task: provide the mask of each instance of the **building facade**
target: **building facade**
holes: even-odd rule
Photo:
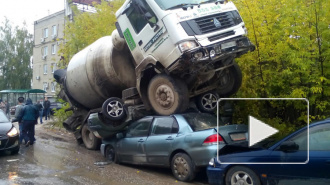
[[[46,95],[51,101],[55,101],[56,95],[56,82],[54,81],[53,74],[56,69],[61,58],[58,53],[59,47],[63,41],[65,22],[65,10],[55,13],[34,22],[34,37],[33,60],[33,70],[32,89],[41,89],[46,91],[45,97]]]

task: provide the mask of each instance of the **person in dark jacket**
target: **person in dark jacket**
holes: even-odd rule
[[[35,105],[32,104],[32,101],[29,97],[26,102],[26,104],[23,108],[18,117],[19,122],[21,121],[23,125],[23,138],[28,142],[26,142],[26,146],[32,145],[34,141],[34,133],[35,125],[39,116],[39,112]]]
[[[50,116],[50,102],[47,97],[45,97],[45,101],[43,103],[44,110],[45,116],[45,120],[47,120],[47,116],[50,120],[49,114]]]
[[[37,108],[39,112],[40,122],[41,125],[43,123],[42,119],[43,115],[43,105],[39,102],[41,101],[37,101],[36,105],[35,105]]]

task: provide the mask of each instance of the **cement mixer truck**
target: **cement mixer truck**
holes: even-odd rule
[[[83,134],[87,138],[93,139],[94,135],[88,131],[85,125],[88,116],[94,112],[98,112],[102,115],[102,119],[109,121],[114,124],[119,124],[126,119],[129,113],[127,106],[142,105],[145,109],[159,115],[168,115],[185,111],[193,101],[201,112],[212,112],[216,107],[216,98],[229,96],[237,92],[242,82],[242,76],[239,66],[234,62],[235,58],[255,49],[247,37],[247,29],[234,3],[221,0],[127,0],[116,13],[117,20],[116,27],[111,36],[101,38],[75,55],[69,63],[67,69],[58,70],[54,73],[54,77],[61,86],[60,97],[69,102],[74,114],[62,124],[69,130],[75,133],[77,139],[82,139],[86,146]],[[86,148],[92,149],[96,147],[97,142],[93,140]]]

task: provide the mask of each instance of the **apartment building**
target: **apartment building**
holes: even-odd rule
[[[63,32],[65,24],[65,10],[63,10],[45,17],[34,22],[34,37],[33,60],[33,70],[32,89],[41,89],[46,91],[45,97],[46,95],[51,101],[55,101],[56,93],[56,82],[54,81],[53,74],[57,67],[61,57],[58,53],[60,43],[63,42]]]

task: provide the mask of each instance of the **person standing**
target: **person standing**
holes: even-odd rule
[[[39,102],[41,101],[37,101],[36,105],[35,105],[37,108],[39,112],[40,122],[41,125],[43,123],[42,119],[43,115],[43,105]]]
[[[5,112],[8,118],[9,120],[10,118],[10,108],[9,101],[8,103],[6,99],[5,104],[6,112]]]
[[[18,105],[16,107],[15,113],[15,117],[12,121],[12,122],[16,122],[17,120],[18,122],[19,128],[19,143],[21,144],[23,140],[23,126],[21,121],[18,121],[18,118],[18,117],[22,110],[24,106],[24,97],[19,97],[18,100]],[[25,144],[27,141],[28,140],[25,140]]]
[[[45,97],[45,102],[44,100],[43,104],[45,115],[45,120],[47,120],[47,116],[50,120],[49,113],[50,115],[50,100],[49,102],[47,97]]]
[[[23,108],[18,117],[18,120],[22,122],[23,126],[23,138],[27,141],[25,146],[28,147],[28,146],[33,144],[34,142],[34,133],[35,125],[39,116],[39,112],[37,108],[37,107],[32,104],[32,101],[29,97],[26,102],[26,104]]]

